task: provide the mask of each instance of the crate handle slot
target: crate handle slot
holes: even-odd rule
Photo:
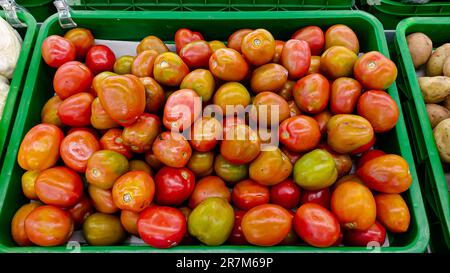
[[[20,21],[17,15],[17,11],[24,11],[24,9],[20,6],[13,0],[0,0],[0,4],[5,12],[6,20],[12,27],[17,28],[25,28],[28,26],[27,25]]]
[[[57,10],[58,15],[59,19],[59,23],[62,28],[72,28],[77,27],[77,25],[73,20],[70,13],[71,9],[70,7],[65,0],[55,0],[53,3]]]

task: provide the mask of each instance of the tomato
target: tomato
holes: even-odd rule
[[[91,113],[91,105],[94,99],[92,95],[88,93],[82,92],[73,95],[64,100],[60,105],[58,109],[58,115],[61,121],[65,124],[69,126],[77,127],[86,126],[90,125]]]
[[[257,29],[243,36],[241,44],[241,50],[244,57],[253,65],[258,66],[268,63],[274,58],[275,52],[275,41],[271,33],[264,29]]]
[[[210,100],[214,92],[215,88],[215,82],[214,78],[209,70],[203,69],[196,69],[185,76],[180,86],[181,89],[190,89],[196,92],[201,98],[204,103]]]
[[[61,130],[57,126],[43,123],[35,126],[28,131],[21,143],[17,158],[19,164],[22,169],[29,170],[43,170],[55,165],[59,157],[59,150],[60,144],[64,136]]]
[[[46,64],[54,68],[58,68],[65,63],[75,60],[76,56],[76,49],[74,44],[69,40],[60,36],[56,35],[52,35],[46,38],[45,38],[42,44],[41,51],[42,57]]]
[[[357,169],[361,168],[365,163],[375,158],[382,156],[386,154],[385,152],[381,150],[380,150],[375,149],[371,150],[364,152],[360,158],[359,158],[357,166]]]
[[[41,111],[41,123],[46,123],[55,125],[60,127],[63,126],[63,125],[58,115],[57,116],[58,109],[62,101],[59,96],[55,95],[47,101]]]
[[[291,100],[289,101],[288,102],[288,103],[290,111],[290,117],[294,117],[302,114],[300,110],[295,103],[295,101]]]
[[[132,66],[135,59],[135,58],[136,57],[132,56],[125,55],[120,57],[115,61],[113,69],[114,73],[118,74],[119,75],[132,74]]]
[[[71,96],[80,92],[88,91],[91,86],[93,76],[89,68],[85,65],[77,61],[71,61],[65,63],[58,68],[53,79],[53,86],[56,93],[63,100]]]
[[[294,87],[296,83],[295,81],[287,80],[283,86],[277,93],[287,101],[289,101],[293,99],[292,90],[293,92],[293,87]]]
[[[297,105],[301,111],[311,114],[316,114],[321,112],[327,107],[330,95],[330,85],[328,80],[323,76],[319,74],[310,74],[297,81],[296,85],[294,86],[293,93],[294,98]]]
[[[263,127],[267,125],[277,124],[285,120],[290,117],[290,110],[287,101],[280,96],[275,93],[271,92],[261,92],[254,97],[253,102],[256,112],[254,116],[257,117],[259,125]]]
[[[209,44],[209,45],[211,49],[213,53],[214,52],[218,49],[222,48],[226,48],[227,47],[223,42],[216,40],[212,40],[214,41],[210,41]]]
[[[312,203],[308,203],[301,206],[297,211],[294,217],[294,228],[296,232],[302,240],[311,245],[317,247],[328,247],[334,244],[339,239],[340,229],[339,222],[332,213],[320,205]]]
[[[163,89],[159,84],[157,81],[150,77],[142,77],[144,78],[139,78],[140,82],[144,85],[146,98],[146,111],[150,113],[158,113],[161,108],[162,108],[165,101],[165,94]]]
[[[122,126],[128,126],[135,122],[138,118],[144,112],[146,104],[145,91],[144,85],[140,82],[138,78],[132,75],[119,75],[117,76],[110,76],[104,79],[100,84],[100,89],[98,95],[100,102],[110,117]]]
[[[131,74],[132,74],[138,77],[152,77],[153,75],[153,69],[156,58],[159,54],[154,50],[146,50],[141,52],[140,52],[135,58],[131,66]]]
[[[92,101],[91,108],[91,113],[90,122],[94,128],[99,129],[108,129],[120,126],[107,114],[107,113],[101,104],[99,98],[97,97]]]
[[[319,147],[326,150],[332,155],[335,162],[338,173],[338,177],[341,177],[345,175],[349,174],[352,169],[353,163],[351,158],[348,154],[344,154],[336,153],[328,144],[324,143],[325,144],[320,144]]]
[[[251,244],[262,246],[271,246],[280,243],[287,235],[291,229],[292,223],[292,215],[287,210],[280,206],[271,204],[263,204],[255,207],[248,211],[244,216],[241,224],[243,233],[247,241]]]
[[[232,190],[231,199],[235,207],[246,211],[256,206],[269,203],[270,195],[269,188],[254,181],[250,179],[248,179],[240,182],[235,185]]]
[[[357,37],[355,33],[348,26],[340,24],[332,26],[328,28],[325,34],[325,50],[333,46],[342,46],[346,47],[351,50],[356,54],[360,53],[359,52],[359,42]]]
[[[300,199],[301,191],[300,187],[294,183],[292,179],[289,178],[274,186],[270,190],[270,197],[271,203],[279,205],[287,209],[292,209],[296,207],[299,203]]]
[[[195,182],[195,175],[191,171],[186,168],[177,168],[169,167],[165,166],[157,172],[156,177],[155,175],[156,189],[155,198],[157,203],[163,205],[179,205],[189,198],[194,190]]]
[[[185,62],[187,66],[191,68],[208,67],[209,59],[213,52],[208,42],[201,40],[197,40],[199,41],[194,41],[187,44],[180,50],[179,55],[184,62]]]
[[[348,181],[337,186],[332,194],[331,201],[331,208],[334,214],[345,229],[349,229],[366,230],[374,224],[376,216],[376,206],[374,198],[370,190],[365,186],[357,182]]]
[[[319,27],[315,26],[308,26],[298,30],[292,35],[291,39],[293,39],[302,40],[307,42],[310,48],[312,56],[313,55],[320,55],[324,47],[325,41],[325,37],[323,32]]]
[[[214,76],[222,80],[227,81],[240,81],[244,79],[247,75],[249,70],[249,66],[241,54],[235,50],[230,48],[222,48],[215,51],[211,56],[209,60],[209,69]]]
[[[282,145],[281,150],[288,158],[292,165],[296,164],[295,163],[302,155],[301,153],[295,152],[292,151],[283,146]]]
[[[33,244],[29,239],[25,231],[25,221],[27,217],[33,210],[41,205],[41,204],[37,202],[32,202],[34,203],[29,203],[22,206],[16,211],[12,219],[11,224],[11,235],[13,240],[20,246],[29,246]]]
[[[93,95],[96,96],[100,93],[101,84],[103,80],[110,76],[117,76],[118,74],[109,71],[105,71],[95,75],[95,76],[92,81],[91,91],[92,89],[94,90]]]
[[[94,46],[95,42],[94,38],[90,30],[89,30],[85,28],[74,28],[65,33],[64,38],[72,42],[75,48],[77,58],[84,58],[91,47]]]
[[[88,189],[88,194],[92,201],[92,204],[98,212],[106,213],[111,214],[115,213],[120,210],[119,209],[115,204],[113,201],[112,190],[110,189],[102,189],[98,187],[91,184],[89,184]]]
[[[217,176],[218,176],[227,182],[233,184],[244,179],[248,177],[248,171],[249,166],[245,164],[234,164],[226,160],[223,156],[219,154],[216,158],[214,164],[214,170]]]
[[[108,46],[102,45],[96,45],[91,47],[88,51],[86,55],[86,59],[85,63],[89,68],[95,75],[101,72],[106,71],[112,71],[116,60],[116,58],[114,54]]]
[[[247,240],[246,240],[242,230],[242,224],[241,226],[243,216],[246,214],[246,211],[238,210],[239,211],[235,211],[235,216],[234,225],[230,235],[227,242],[233,245],[244,245],[248,244]]]
[[[325,208],[328,209],[330,208],[331,196],[330,190],[329,187],[327,187],[322,189],[316,190],[303,190],[301,196],[300,200],[300,204],[313,203],[320,205]]]
[[[355,150],[351,152],[350,151],[350,155],[357,155],[365,152],[369,150],[373,147],[376,142],[376,135],[374,135],[372,139],[366,144]]]
[[[144,161],[142,160],[135,159],[129,161],[129,170],[132,171],[143,171],[150,175],[151,176],[153,176],[153,171],[149,165]]]
[[[109,150],[117,152],[125,156],[125,157],[129,159],[132,157],[132,153],[130,148],[124,145],[122,137],[122,132],[124,132],[120,129],[114,128],[115,129],[110,129],[101,137],[100,142],[101,148],[105,150]]]
[[[308,75],[316,73],[322,73],[321,69],[321,57],[319,56],[311,56],[311,61],[310,65],[308,69],[307,75]]]
[[[113,202],[119,209],[132,211],[139,212],[143,210],[150,205],[153,199],[155,191],[155,184],[152,177],[147,173],[143,171],[129,171],[117,179],[114,184],[112,190]]]
[[[313,116],[313,117],[316,121],[319,127],[320,132],[322,136],[325,136],[327,132],[327,125],[329,120],[332,116],[332,114],[327,110],[326,110],[322,112]]]
[[[288,72],[283,66],[273,63],[269,63],[271,64],[266,64],[259,67],[254,70],[251,77],[251,87],[253,92],[258,93],[265,91],[269,91],[276,92],[282,89],[288,78]]]
[[[189,68],[178,55],[172,52],[166,52],[157,56],[154,63],[153,72],[155,80],[164,85],[171,86],[179,86],[183,79],[189,72]]]
[[[410,221],[410,213],[408,207],[406,203],[400,194],[387,194],[381,193],[375,196],[377,218],[390,232],[397,233],[402,233],[407,231],[409,227]]]
[[[189,206],[193,209],[204,200],[211,197],[219,197],[224,199],[229,202],[231,198],[231,195],[229,190],[226,186],[224,181],[220,178],[216,176],[208,176],[199,180],[196,184],[191,196],[189,200]]]
[[[235,164],[244,164],[248,163],[252,161],[259,155],[261,143],[258,134],[246,125],[233,125],[226,134],[223,140],[221,141],[220,150],[221,155],[227,160]]]
[[[111,189],[113,186],[115,181],[129,170],[129,164],[127,158],[123,155],[117,152],[110,150],[101,150],[92,154],[92,156],[88,159],[87,163],[86,172],[86,178],[89,183],[98,187],[102,189]]]
[[[187,164],[186,167],[190,170],[198,177],[203,177],[209,175],[213,172],[214,154],[214,152],[201,152],[193,151],[192,155]]]
[[[271,62],[274,63],[280,63],[281,59],[281,56],[283,48],[285,44],[285,42],[280,40],[275,40],[275,53],[273,58]]]
[[[151,35],[146,37],[137,45],[136,52],[138,54],[146,50],[154,50],[160,54],[169,51],[168,47],[165,44],[162,40],[155,36]]]
[[[175,35],[175,39],[176,51],[179,53],[182,48],[186,45],[194,41],[203,40],[204,40],[204,38],[201,33],[192,31],[186,28],[181,28],[176,31]]]
[[[313,118],[303,115],[288,118],[280,124],[279,133],[279,138],[280,142],[290,150],[296,152],[305,152],[313,149],[319,144],[321,136],[320,129],[318,124]]]
[[[328,145],[335,151],[339,153],[349,153],[369,143],[374,138],[374,131],[369,121],[362,117],[356,115],[344,114],[340,114],[331,117],[327,124]]]
[[[21,180],[22,191],[27,198],[33,200],[39,199],[38,198],[38,197],[35,190],[35,184],[36,180],[40,173],[40,171],[27,171],[22,175]]]
[[[351,181],[359,183],[363,185],[364,185],[364,182],[355,174],[350,174],[352,175],[347,175],[342,177],[336,181],[333,185],[333,190],[338,186],[343,183],[348,182],[346,181]]]
[[[89,245],[100,246],[118,245],[125,239],[127,234],[121,224],[121,222],[118,216],[102,213],[96,213],[89,216],[86,220],[83,225],[83,234],[89,244]]]
[[[358,57],[354,52],[347,48],[342,46],[332,46],[325,51],[322,55],[320,61],[320,70],[324,72],[329,78],[334,79],[341,77],[347,77],[353,75],[353,67]]]
[[[54,246],[61,245],[67,242],[74,230],[73,221],[69,213],[66,211],[60,208],[52,206],[39,206],[31,211],[25,219],[25,232],[31,242],[39,246]]]
[[[277,147],[269,147],[269,149],[261,151],[257,158],[251,162],[249,168],[249,172],[250,178],[263,185],[271,186],[279,183],[285,180],[292,172],[293,167],[288,157]]]
[[[94,213],[94,209],[89,198],[85,196],[83,196],[77,204],[76,204],[68,210],[74,222],[75,229],[79,229],[83,224],[86,218],[93,213]]]
[[[251,103],[251,99],[250,94],[245,87],[241,84],[237,82],[229,82],[222,85],[215,93],[213,99],[213,103],[219,106],[226,115],[233,115],[240,110],[238,106],[242,106],[241,110]],[[231,113],[230,110],[234,110]]]
[[[202,117],[196,121],[192,127],[190,145],[196,150],[202,152],[206,152],[211,150],[215,147],[218,142],[222,137],[222,125],[217,119],[210,117]]]
[[[180,89],[180,90],[173,92],[168,98],[166,103],[164,107],[164,112],[163,121],[164,125],[168,130],[172,130],[181,131],[186,129],[190,127],[194,122],[201,114],[201,100],[195,91],[188,89]]]
[[[157,159],[166,165],[169,166],[178,168],[186,165],[190,158],[192,153],[192,150],[189,144],[182,134],[174,132],[164,132],[158,136],[154,142],[152,148],[155,155]]]
[[[357,170],[357,174],[370,189],[385,193],[401,193],[408,190],[412,182],[412,177],[409,168],[408,162],[400,156],[392,154],[386,154],[373,159],[365,163],[362,167]]]
[[[311,52],[309,46],[307,42],[294,39],[286,41],[281,54],[281,63],[288,71],[290,79],[298,79],[304,76],[308,71],[311,61]]]
[[[381,133],[386,132],[392,129],[396,124],[398,119],[399,113],[398,107],[396,103],[389,94],[383,91],[374,90],[370,90],[363,93],[358,101],[357,109],[358,115],[360,115],[367,119],[371,123],[373,128],[376,133]]]
[[[294,180],[298,185],[307,190],[317,190],[325,188],[330,186],[336,181],[337,177],[337,170],[336,165],[333,158],[331,154],[325,150],[321,149],[316,149],[304,155],[295,163],[294,168],[293,176]]]
[[[241,49],[242,41],[245,36],[253,31],[252,29],[239,29],[230,35],[228,39],[227,44],[228,47],[237,51],[240,53],[242,53]]]
[[[365,53],[365,54],[358,58],[354,66],[353,71],[355,77],[362,85],[366,90],[374,89],[377,90],[384,90],[393,84],[397,77],[397,68],[395,64],[389,59],[379,52],[375,51]]]
[[[335,114],[349,114],[353,113],[357,102],[360,96],[362,91],[362,87],[359,82],[351,78],[343,77],[337,79],[333,82],[331,87],[330,108],[331,112]]]
[[[125,127],[122,133],[122,137],[124,145],[130,147],[133,152],[139,153],[143,153],[151,148],[154,141],[161,131],[161,123],[159,117],[155,115],[145,113],[140,116],[136,122],[129,126]]]
[[[294,229],[293,225],[291,225],[291,229],[290,230],[286,236],[279,244],[280,245],[295,245],[299,243],[299,238]],[[288,211],[291,215],[293,217],[295,216],[295,212],[291,211],[293,210],[288,210]]]
[[[94,135],[88,132],[84,131],[77,131],[67,135],[63,140],[60,147],[60,153],[65,165],[70,168],[78,172],[85,172],[88,160],[94,152],[100,149],[100,145],[98,141]]]
[[[120,217],[120,221],[124,229],[129,233],[136,236],[140,236],[138,230],[137,224],[140,214],[140,213],[135,212],[127,210],[121,210]]]
[[[354,229],[352,230],[346,230],[344,233],[344,241],[346,245],[355,246],[363,246],[367,247],[374,246],[381,246],[384,244],[386,236],[386,231],[384,227],[376,220],[375,222],[369,229],[365,230],[358,230]]]

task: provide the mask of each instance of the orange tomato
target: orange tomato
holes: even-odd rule
[[[98,212],[110,214],[116,213],[119,209],[115,204],[113,200],[112,193],[111,189],[105,190],[90,184],[88,187],[88,192],[90,197],[92,201],[92,204]]]
[[[235,50],[230,48],[222,48],[215,51],[211,56],[209,60],[209,69],[214,76],[222,80],[227,81],[241,81],[246,77],[249,70],[249,66],[241,54]]]
[[[248,163],[252,161],[257,157],[260,152],[260,147],[261,143],[258,134],[246,125],[233,125],[226,134],[220,145],[220,152],[223,157],[228,161],[235,164],[244,164]]]
[[[55,95],[47,101],[41,111],[41,122],[44,123],[52,124],[60,127],[64,125],[62,123],[57,113],[58,113],[58,109],[62,102],[62,101],[59,96]]]
[[[119,178],[114,184],[112,190],[113,200],[115,204],[119,209],[140,212],[151,204],[155,191],[155,184],[153,178],[147,173],[143,171],[130,171]]]
[[[321,56],[320,63],[320,70],[331,79],[335,79],[341,77],[345,77],[352,76],[353,72],[353,67],[358,57],[354,52],[347,48],[342,46],[332,46],[325,51]]]
[[[123,155],[127,158],[129,159],[133,156],[131,149],[128,147],[124,145],[122,135],[123,131],[124,130],[116,128],[112,128],[114,129],[110,129],[101,137],[100,142],[101,148],[105,150],[109,150],[117,152]]]
[[[156,57],[154,64],[153,71],[154,79],[161,84],[169,86],[178,86],[186,75],[189,73],[189,68],[178,55],[172,52],[164,52]]]
[[[129,170],[129,165],[128,161],[125,156],[117,152],[110,150],[101,150],[92,154],[92,156],[88,159],[87,163],[86,172],[86,176],[87,182],[98,187],[102,189],[111,189],[118,178]]]
[[[144,50],[137,55],[133,62],[131,66],[131,74],[132,74],[138,77],[152,77],[153,75],[153,68],[155,60],[159,53],[154,50]]]
[[[298,81],[294,87],[293,91],[293,95],[296,103],[300,110],[307,113],[312,114],[316,114],[321,112],[327,107],[330,95],[330,85],[328,79],[323,76],[319,74],[311,74],[304,77]]]
[[[275,41],[271,33],[264,29],[257,29],[244,36],[241,43],[241,47],[242,53],[249,62],[255,66],[259,66],[270,62],[274,58],[275,52]]]
[[[290,150],[296,152],[305,152],[314,149],[319,143],[321,136],[320,129],[318,123],[313,118],[303,115],[291,117],[282,122],[280,126],[279,132],[279,136],[280,142],[284,145]]]
[[[75,29],[71,29],[65,33],[64,38],[72,42],[75,47],[76,56],[79,58],[82,58],[86,56],[87,52],[95,43],[94,37],[91,32],[91,31],[85,28],[73,28]]]
[[[155,115],[145,113],[140,116],[136,122],[129,126],[125,127],[122,133],[122,137],[124,145],[130,147],[133,152],[139,153],[143,153],[151,148],[154,141],[158,135],[161,131],[161,123],[159,117]]]
[[[228,47],[233,49],[241,53],[241,46],[243,38],[248,34],[254,30],[251,29],[239,29],[230,35],[227,42]]]
[[[36,180],[40,173],[40,171],[28,171],[23,174],[21,178],[21,182],[22,190],[25,196],[29,199],[34,200],[38,199],[38,197],[35,190],[35,184]]]
[[[133,234],[131,235],[139,236],[139,234],[137,226],[137,222],[139,218],[139,213],[137,212],[126,210],[121,210],[120,216],[120,220],[123,227],[128,233]]]
[[[261,152],[251,163],[249,167],[249,172],[250,178],[263,185],[272,186],[277,184],[283,181],[291,175],[293,167],[288,157],[277,147],[270,147],[274,149],[272,149]]]
[[[254,70],[251,77],[251,87],[253,92],[258,93],[265,91],[270,91],[274,92],[278,91],[283,87],[286,82],[288,78],[288,71],[283,66],[273,63],[269,63],[271,64],[266,64],[259,67]]]
[[[397,194],[377,194],[375,198],[377,214],[377,219],[390,231],[394,233],[402,233],[407,231],[409,227],[410,221],[410,213],[407,205],[401,195]]]
[[[374,90],[370,90],[363,93],[358,101],[357,110],[358,114],[366,118],[371,123],[373,128],[376,133],[381,133],[386,132],[392,129],[397,123],[399,114],[399,110],[396,102],[392,98],[389,94],[383,91]]]
[[[107,114],[107,113],[103,107],[100,102],[100,100],[97,96],[93,101],[91,105],[91,113],[90,122],[94,128],[99,129],[108,129],[120,126]]]
[[[33,210],[41,205],[39,202],[32,202],[34,203],[29,203],[22,206],[16,211],[11,222],[11,234],[14,241],[20,246],[29,246],[33,244],[28,237],[25,230],[25,221],[28,216]]]
[[[281,59],[281,56],[282,52],[285,42],[280,40],[275,40],[275,52],[274,56],[272,60],[273,63],[280,63]]]
[[[287,101],[280,96],[275,93],[271,92],[261,92],[255,96],[253,100],[253,104],[255,108],[259,126],[273,125],[271,124],[278,124],[290,117],[290,111],[289,106]]]
[[[355,33],[348,26],[341,24],[336,24],[327,29],[325,36],[325,50],[333,46],[342,46],[346,47],[351,50],[357,55],[359,51],[359,42],[357,37]]]
[[[141,40],[141,41],[136,48],[136,53],[138,54],[146,50],[155,50],[159,54],[170,51],[169,50],[168,48],[162,40],[155,36],[151,35],[150,35]]]
[[[100,145],[97,139],[93,134],[86,131],[76,131],[67,135],[63,140],[60,147],[60,153],[65,165],[70,168],[78,172],[85,172],[88,160],[94,152],[100,150]]]
[[[189,200],[189,207],[193,209],[204,200],[211,197],[219,197],[224,199],[230,202],[231,198],[231,194],[224,181],[220,177],[214,176],[208,176],[201,179],[197,182]]]
[[[218,120],[212,117],[203,117],[197,120],[192,127],[190,145],[191,143],[192,148],[200,152],[207,152],[213,149],[221,138],[223,130],[222,125]]]
[[[392,61],[378,51],[373,51],[366,53],[359,58],[354,65],[353,70],[354,76],[362,85],[366,90],[374,89],[377,90],[384,90],[393,84],[397,77],[397,68],[393,61]]]
[[[175,132],[164,132],[158,136],[154,142],[152,148],[153,152],[157,159],[163,163],[168,166],[177,168],[184,167],[188,162],[192,154],[192,150],[188,142],[183,135]]]
[[[139,79],[144,86],[145,90],[146,98],[146,110],[150,113],[158,113],[161,108],[162,108],[165,101],[165,94],[163,89],[159,84],[157,81],[152,78],[148,77],[143,77],[145,78],[139,78]]]

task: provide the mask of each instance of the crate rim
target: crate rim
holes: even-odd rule
[[[442,2],[438,3],[434,2],[423,4],[405,4],[401,2],[398,2],[390,0],[380,0],[382,4],[383,5],[373,5],[371,6],[378,10],[388,15],[404,17],[409,16],[429,16],[440,15],[435,13],[429,12],[417,12],[419,13],[403,12],[391,11],[390,8],[393,7],[399,8],[406,7],[410,8],[413,7],[417,8],[426,7],[450,7],[450,2],[448,3]],[[442,14],[445,15],[450,14],[450,12],[446,12]]]

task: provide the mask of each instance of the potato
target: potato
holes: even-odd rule
[[[427,63],[426,70],[427,77],[428,76],[439,76],[443,75],[443,68],[444,62],[450,55],[450,43],[446,43],[435,50],[432,54]]]
[[[431,39],[423,33],[412,33],[406,37],[408,45],[409,50],[413,61],[414,67],[417,68],[422,65],[426,63],[430,57],[432,53],[433,48]]]
[[[450,77],[450,54],[446,59],[443,66],[443,75],[449,77]]]
[[[429,120],[430,120],[431,127],[433,128],[441,121],[445,119],[450,118],[450,111],[446,108],[440,105],[436,104],[427,104],[426,107],[427,112]]]
[[[449,110],[450,110],[450,96],[447,96],[441,104],[443,106]]]
[[[443,101],[450,93],[450,77],[440,76],[434,77],[419,77],[418,79],[419,83],[425,103],[439,103]]]
[[[445,162],[446,163],[450,163],[450,119],[446,119],[442,121],[433,129],[433,133],[435,140],[436,144],[441,160]]]

